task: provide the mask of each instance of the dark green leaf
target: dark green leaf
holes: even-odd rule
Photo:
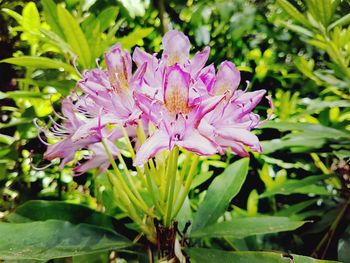
[[[220,262],[249,263],[260,263],[264,262],[269,263],[326,263],[336,262],[335,261],[319,260],[308,257],[291,254],[284,253],[266,252],[245,251],[235,252],[230,252],[219,250],[214,249],[196,248],[186,248],[185,250],[186,254],[190,256],[192,263],[207,263],[218,262],[218,258]]]
[[[322,185],[322,189],[324,189],[324,192],[320,193],[319,189],[318,188],[314,189],[315,184],[330,177],[330,175],[322,175],[318,176],[309,176],[305,178],[300,180],[294,179],[290,179],[281,185],[277,187],[267,191],[259,196],[262,198],[278,194],[287,195],[295,193],[312,194],[330,194]]]
[[[203,201],[199,206],[197,213],[196,213],[192,227],[192,231],[194,231],[216,222],[216,221],[226,210],[229,205],[230,201],[237,195],[241,188],[246,178],[248,170],[249,164],[249,158],[244,158],[230,165],[222,174],[215,178],[211,185],[209,187],[206,195]]]
[[[244,238],[249,236],[262,234],[275,233],[284,231],[288,231],[295,230],[307,222],[305,221],[295,221],[291,220],[287,217],[248,217],[246,218],[239,218],[226,221],[207,226],[196,231],[192,231],[190,236],[194,238],[218,237]]]
[[[349,263],[350,261],[350,252],[349,254],[350,248],[350,226],[349,226],[341,237],[338,242],[338,259],[344,262],[345,263]]]
[[[0,223],[0,232],[3,238],[0,239],[0,258],[3,260],[21,260],[25,259],[38,260],[49,260],[55,258],[61,258],[89,254],[116,249],[124,248],[131,245],[130,241],[124,237],[112,231],[99,227],[93,225],[83,224],[74,225],[67,221],[55,220],[25,223]]]
[[[74,204],[67,203],[62,201],[51,201],[35,200],[31,200],[18,207],[15,211],[6,217],[7,220],[13,223],[22,223],[34,221],[43,221],[53,219],[68,221],[74,224],[84,223],[101,226],[113,229],[114,218],[108,216],[82,205]]]

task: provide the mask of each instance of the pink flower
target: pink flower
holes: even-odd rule
[[[151,55],[144,51],[138,48],[135,49],[133,55],[133,59],[137,66],[140,67],[145,64],[147,64],[147,68],[143,78],[145,86],[143,86],[142,91],[143,93],[153,97],[154,96],[160,99],[164,96],[161,92],[163,91],[162,86],[163,75],[165,74],[166,68],[177,64],[184,70],[190,74],[191,78],[195,78],[200,71],[204,66],[208,58],[211,49],[207,47],[202,51],[196,53],[190,60],[189,54],[191,46],[188,37],[181,32],[175,30],[171,30],[165,34],[162,41],[163,45],[163,51],[161,59],[157,59],[156,54]]]
[[[110,165],[110,161],[102,143],[96,143],[89,146],[88,145],[88,150],[92,151],[91,152],[91,155],[87,157],[87,161],[76,166],[74,169],[75,174],[79,175],[87,172],[92,169],[97,168],[99,168],[99,172],[101,173],[107,170]],[[118,148],[117,148],[113,142],[109,140],[105,140],[107,146],[108,146],[109,150],[113,156],[117,156],[119,152]]]
[[[265,90],[261,90],[253,92],[246,92],[239,90],[234,92],[232,97],[227,101],[222,102],[216,109],[208,113],[203,119],[199,126],[199,131],[206,136],[213,139],[220,148],[222,154],[228,146],[235,153],[243,157],[249,156],[248,152],[246,151],[245,146],[249,147],[253,151],[261,152],[262,149],[257,136],[250,132],[250,130],[256,127],[261,123],[259,115],[252,112],[256,105],[259,103],[266,92]]]
[[[99,166],[101,172],[109,167],[109,160],[101,143],[102,139],[106,142],[113,156],[118,155],[118,150],[114,143],[123,136],[122,127],[127,129],[131,138],[135,139],[137,125],[141,122],[148,132],[147,128],[149,123],[157,128],[142,145],[136,144],[137,152],[133,163],[138,166],[143,164],[162,150],[171,150],[177,146],[200,155],[223,154],[227,147],[240,156],[248,156],[247,147],[256,152],[262,150],[258,139],[250,130],[261,124],[259,115],[252,112],[267,91],[246,92],[238,89],[240,81],[240,73],[232,62],[223,61],[216,72],[214,64],[205,66],[210,52],[209,46],[190,58],[191,45],[187,36],[173,29],[164,35],[162,44],[163,48],[161,58],[136,48],[132,56],[118,44],[105,53],[106,71],[99,67],[85,72],[77,85],[80,89],[71,98],[62,100],[63,123],[59,124],[55,122],[50,132],[44,131],[47,136],[53,135],[60,141],[49,146],[44,156],[49,160],[56,158],[63,159],[60,167],[73,160],[77,150],[89,150],[89,156],[73,170],[77,173],[82,173]],[[138,68],[132,73],[132,59]]]
[[[130,54],[126,51],[122,51],[119,44],[111,48],[110,51],[105,53],[105,59],[107,67],[107,71],[103,71],[102,69],[95,69],[85,72],[82,80],[78,82],[78,85],[85,95],[80,98],[80,102],[78,102],[80,109],[95,117],[96,117],[101,110],[103,124],[109,123],[128,124],[133,124],[140,116],[141,112],[135,103],[133,96],[133,92],[141,83],[146,70],[146,64],[141,65],[133,76],[132,73],[132,63]]]
[[[134,95],[140,108],[149,119],[155,124],[158,129],[140,148],[137,153],[134,163],[136,165],[141,165],[162,150],[165,149],[171,150],[176,145],[183,148],[201,155],[211,155],[217,152],[215,144],[209,139],[201,134],[197,128],[201,120],[205,114],[213,109],[220,101],[222,97],[218,96],[214,96],[204,101],[198,101],[192,104],[190,99],[191,79],[190,74],[186,72],[177,64],[168,68],[163,80],[163,92],[164,96],[161,101],[140,93],[135,93]]]
[[[58,141],[57,143],[49,145],[45,153],[44,154],[44,158],[48,160],[52,160],[56,158],[61,158],[62,160],[60,166],[61,170],[66,164],[74,159],[75,153],[77,151],[89,144],[97,142],[101,140],[101,132],[97,126],[94,132],[90,132],[87,136],[80,136],[79,129],[83,126],[89,124],[91,121],[88,119],[84,119],[83,116],[78,117],[79,113],[70,99],[67,98],[62,100],[62,106],[63,120],[62,124],[59,124],[52,119],[53,124],[50,130],[39,128],[44,132],[46,137],[50,137],[54,136]],[[74,139],[74,136],[79,138],[78,140]]]

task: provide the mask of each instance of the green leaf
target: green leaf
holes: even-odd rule
[[[60,220],[50,220],[46,221],[25,223],[0,223],[0,233],[4,238],[0,238],[0,258],[3,260],[21,260],[25,259],[38,260],[48,260],[56,258],[61,258],[89,254],[116,249],[124,248],[132,245],[129,240],[115,232],[99,227],[93,225],[83,224],[74,225],[69,222]]]
[[[271,121],[266,123],[261,127],[264,128],[273,128],[283,132],[286,131],[300,131],[306,134],[312,135],[313,138],[322,138],[335,139],[348,138],[350,135],[350,133],[333,128],[317,124],[303,123],[283,122],[279,122]]]
[[[199,206],[198,210],[195,216],[192,227],[192,231],[194,231],[216,222],[219,217],[224,213],[229,205],[230,201],[237,195],[241,188],[246,178],[248,172],[249,162],[249,158],[243,158],[227,167],[223,173],[214,179],[212,183],[209,187],[205,197],[203,201]]]
[[[72,66],[61,61],[56,60],[44,57],[30,56],[23,56],[19,57],[14,57],[1,60],[0,63],[6,63],[13,64],[19,66],[47,69],[63,69],[71,73],[72,73],[76,74],[76,70]]]
[[[295,8],[289,1],[285,0],[277,0],[277,3],[292,17],[300,23],[305,26],[310,26],[310,24],[306,17]]]
[[[306,221],[295,221],[291,220],[287,217],[281,217],[266,216],[262,217],[258,217],[238,218],[214,224],[198,230],[196,231],[191,231],[190,237],[195,238],[218,237],[243,238],[254,235],[273,233],[295,230],[306,223]]]
[[[337,262],[335,261],[331,261],[314,259],[309,257],[301,256],[293,254],[282,253],[268,252],[242,251],[236,252],[230,252],[219,250],[214,249],[196,248],[185,248],[186,255],[189,255],[192,263],[207,263],[217,262],[219,258],[221,263],[222,262],[247,263],[260,263],[264,262],[269,263],[327,263]]]
[[[12,118],[10,122],[8,123],[0,123],[0,129],[11,127],[19,125],[24,124],[32,123],[33,119],[34,118]]]
[[[342,235],[338,242],[338,248],[337,246],[338,254],[338,259],[346,263],[349,262],[350,262],[350,252],[349,254],[350,248],[350,225]]]
[[[200,185],[206,181],[213,175],[213,171],[206,171],[208,172],[203,172],[195,176],[194,180],[192,182],[190,189],[193,189]]]
[[[117,7],[113,6],[110,7],[109,7],[100,12],[96,19],[98,19],[100,24],[100,28],[101,32],[103,32],[111,26],[115,21],[119,11],[119,10]]]
[[[328,31],[329,31],[334,28],[338,26],[345,26],[349,24],[350,22],[350,13],[346,15],[337,20],[330,25],[329,24]]]
[[[51,201],[35,200],[31,200],[18,207],[15,211],[8,215],[6,218],[9,222],[16,223],[24,223],[34,221],[43,221],[51,219],[55,219],[59,220],[68,221],[73,224],[83,223],[90,224],[113,229],[116,220],[112,217],[105,215],[90,208],[85,206],[76,204],[72,204],[61,201]]]
[[[248,216],[252,217],[257,215],[258,211],[259,199],[259,195],[256,189],[253,189],[249,195],[247,202],[247,210]]]
[[[153,28],[136,28],[128,35],[122,38],[116,40],[122,44],[123,48],[130,49],[136,45],[143,46],[143,39],[149,35],[153,30]]]
[[[312,199],[310,200],[304,201],[284,208],[275,213],[275,216],[286,216],[290,217],[295,215],[306,208],[313,204],[318,200],[316,199]]]
[[[15,99],[27,99],[40,98],[44,98],[50,95],[49,93],[36,92],[32,91],[23,91],[17,90],[19,91],[14,91],[3,93],[4,92],[0,92],[0,99],[8,98]]]
[[[23,79],[17,79],[17,81],[21,83],[25,83],[29,85],[34,85],[40,87],[52,87],[56,89],[61,95],[66,96],[69,94],[71,89],[75,86],[76,82],[72,80],[43,80]]]
[[[40,21],[40,16],[37,8],[34,2],[29,2],[24,6],[22,14],[23,19],[22,22],[22,27],[25,29],[23,30],[29,31],[34,30],[39,28],[41,24]]]
[[[59,5],[57,5],[58,20],[64,32],[66,39],[68,43],[71,47],[73,52],[78,56],[78,61],[80,61],[83,67],[86,69],[90,68],[92,60],[89,46],[85,36],[81,29],[79,24],[76,20],[66,9]]]
[[[325,188],[324,186],[321,186],[324,191],[321,192],[318,187],[314,188],[314,184],[326,179],[330,177],[330,175],[321,175],[317,176],[309,176],[303,179],[290,179],[288,180],[277,188],[271,189],[260,195],[260,198],[262,198],[278,194],[287,195],[296,193],[311,194],[330,194]]]
[[[50,44],[54,46],[55,46],[62,51],[62,52],[67,53],[71,56],[74,57],[74,53],[71,49],[70,45],[63,40],[60,36],[52,31],[41,28],[39,30],[42,34],[43,35],[39,35],[40,39],[46,43]]]
[[[312,32],[305,28],[304,27],[289,23],[285,21],[279,20],[277,20],[276,23],[277,24],[285,27],[290,30],[300,34],[303,34],[310,37],[312,37],[315,35]]]
[[[11,145],[15,140],[16,139],[12,137],[4,134],[0,134],[0,143],[8,145]]]
[[[53,0],[42,0],[41,2],[43,6],[44,15],[47,22],[50,26],[53,32],[57,34],[60,38],[64,39],[64,33],[59,23],[56,4],[55,3]]]
[[[23,18],[20,14],[14,11],[7,8],[2,8],[1,10],[5,13],[7,14],[16,20],[18,24],[22,24]]]

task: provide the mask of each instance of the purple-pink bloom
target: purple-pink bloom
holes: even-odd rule
[[[189,73],[184,71],[177,63],[167,69],[163,81],[163,100],[158,100],[150,97],[144,94],[136,93],[134,95],[138,105],[147,117],[155,124],[158,129],[140,148],[137,153],[134,163],[136,165],[141,165],[162,150],[165,149],[171,150],[174,146],[178,146],[201,155],[211,155],[217,152],[217,148],[211,140],[200,133],[197,128],[201,120],[205,114],[213,109],[221,100],[223,96],[214,96],[203,101],[195,101],[190,99],[191,77]]]
[[[84,72],[77,86],[78,88],[70,98],[62,100],[62,110],[64,118],[61,124],[55,122],[50,132],[60,141],[49,146],[44,156],[49,160],[56,158],[63,159],[60,167],[73,160],[77,150],[90,150],[86,161],[78,164],[74,170],[79,174],[98,167],[103,171],[109,167],[109,160],[101,143],[102,139],[107,143],[112,155],[116,156],[118,152],[115,142],[123,136],[122,127],[129,131],[129,136],[136,139],[136,127],[142,122],[148,135],[148,124],[152,124],[157,128],[142,145],[136,144],[137,151],[134,164],[139,166],[163,150],[171,150],[177,146],[200,155],[223,154],[227,147],[240,156],[248,156],[247,148],[256,151],[262,151],[258,138],[250,130],[261,124],[259,115],[252,112],[267,91],[246,92],[238,89],[241,80],[240,73],[232,62],[224,61],[216,70],[214,64],[206,65],[210,51],[208,46],[190,58],[191,45],[187,36],[173,29],[164,35],[162,44],[163,50],[161,57],[157,59],[157,54],[149,54],[136,47],[132,55],[118,44],[114,46],[104,55],[106,70],[100,67]],[[136,65],[136,72],[132,72],[132,60]]]

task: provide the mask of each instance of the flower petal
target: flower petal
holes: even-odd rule
[[[190,73],[192,77],[195,77],[198,72],[204,67],[208,59],[210,51],[210,47],[205,47],[203,51],[199,52],[196,53],[191,60],[190,66]]]
[[[190,74],[182,70],[180,66],[176,64],[169,69],[165,77],[164,84],[164,99],[165,105],[169,112],[176,113],[187,113],[191,110],[188,106],[189,92],[190,78]]]
[[[231,140],[243,143],[245,145],[249,146],[252,150],[256,151],[261,152],[261,145],[260,145],[258,137],[249,131],[244,129],[239,129],[232,127],[223,127],[225,128],[221,128],[217,131],[219,135],[221,135],[224,139]]]
[[[216,77],[216,81],[213,88],[212,93],[217,95],[222,94],[223,94],[228,91],[228,92],[232,93],[238,86],[240,82],[240,72],[238,71],[233,63],[228,61],[224,61],[219,67],[219,69]]]
[[[131,79],[132,73],[132,63],[131,56],[126,50],[122,51],[120,43],[119,43],[114,46],[107,52],[104,55],[109,77],[112,84],[117,83],[124,89],[128,87],[128,84]]]
[[[207,156],[215,154],[217,152],[217,148],[213,142],[199,133],[198,130],[192,129],[191,130],[187,130],[185,135],[183,139],[180,141],[176,142],[177,145],[187,150],[195,153],[200,155]]]
[[[223,138],[218,137],[215,141],[222,147],[230,147],[233,152],[242,157],[249,157],[249,153],[247,152],[242,144],[238,142],[230,140],[227,140]]]
[[[165,132],[161,130],[158,130],[142,144],[138,151],[137,151],[134,162],[134,166],[140,166],[147,162],[148,160],[149,159],[153,157],[162,150],[168,148],[169,144],[169,135]]]
[[[162,41],[163,47],[164,50],[162,55],[162,59],[165,60],[168,66],[171,66],[177,63],[183,65],[188,62],[190,49],[190,42],[187,36],[183,34],[183,33],[176,30],[172,30],[167,32],[164,36]]]

